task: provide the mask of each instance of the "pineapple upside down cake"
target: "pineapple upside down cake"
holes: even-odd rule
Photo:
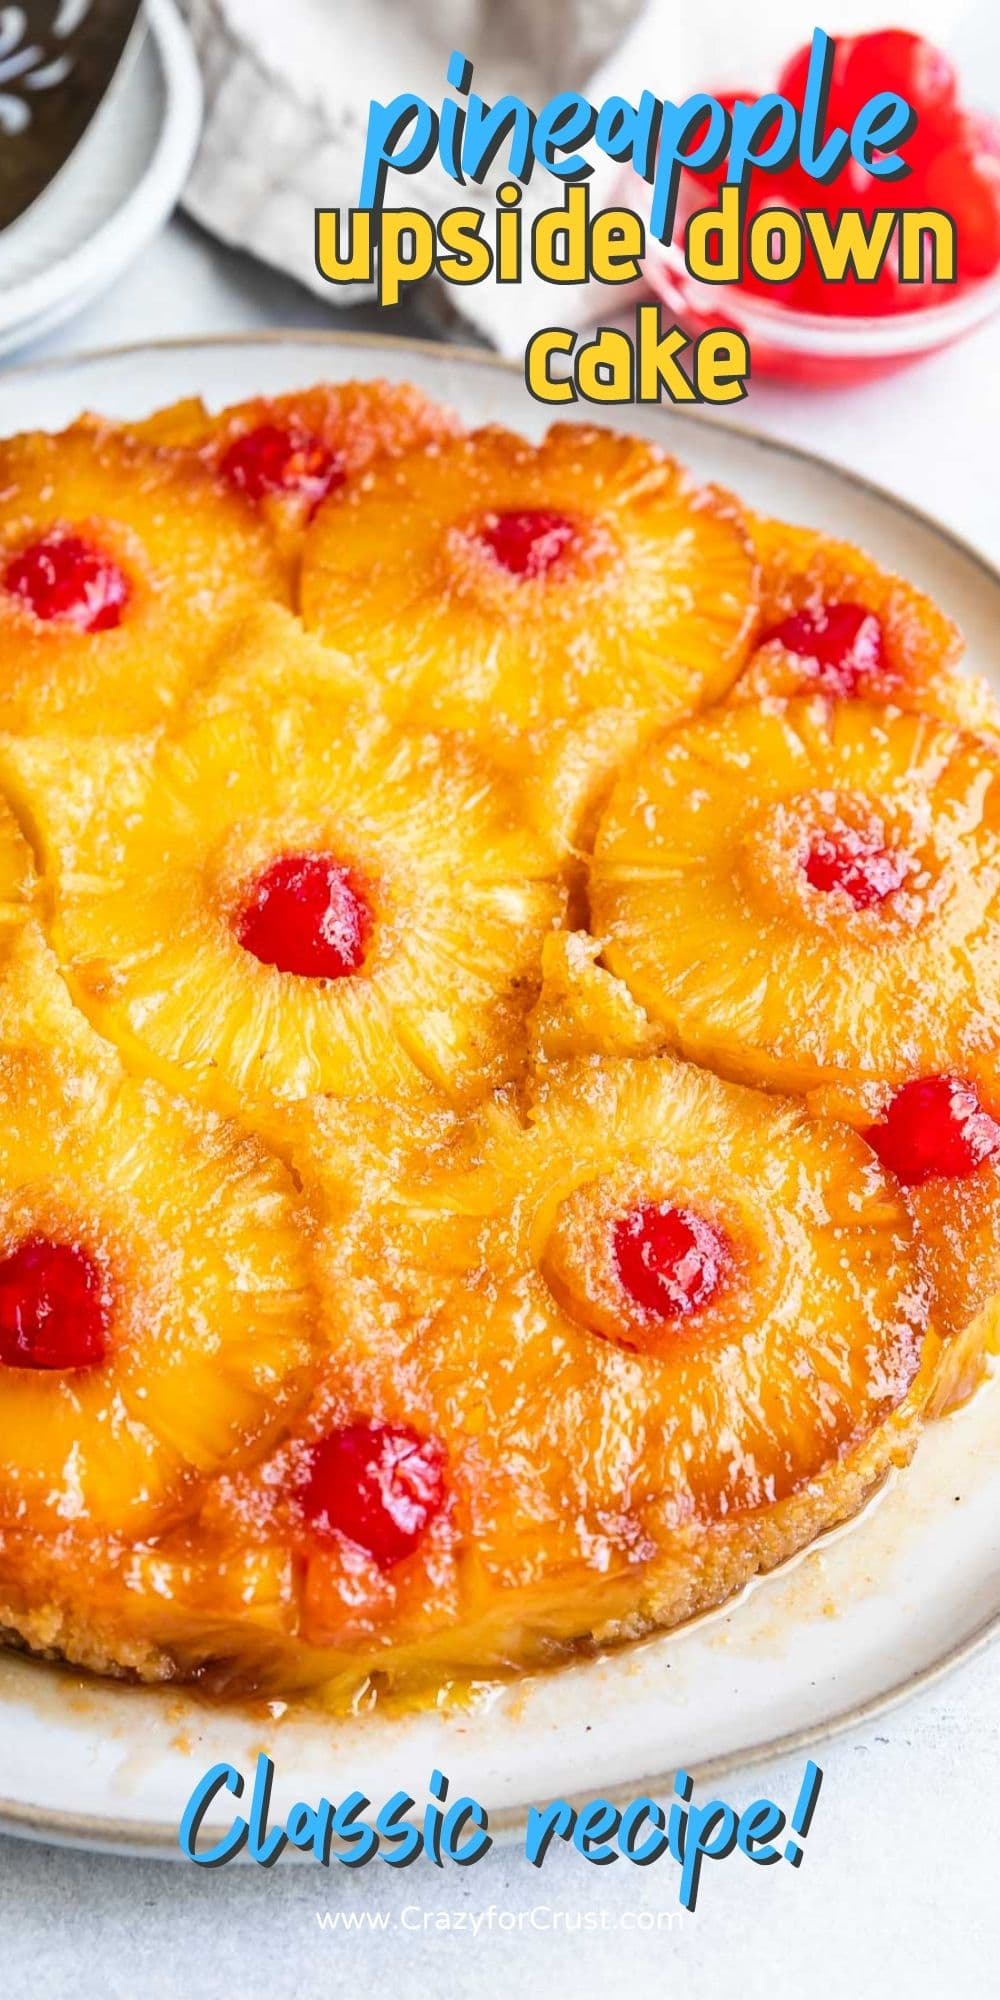
[[[973,1391],[992,1341],[1000,1274],[1000,722],[989,688],[962,672],[959,632],[920,590],[822,533],[758,517],[647,442],[571,425],[533,445],[496,427],[471,433],[412,389],[367,382],[325,387],[211,414],[195,399],[130,425],[97,419],[0,443],[0,1626],[6,1641],[104,1673],[354,1704],[387,1692],[419,1700],[682,1623],[853,1515],[934,1417]]]

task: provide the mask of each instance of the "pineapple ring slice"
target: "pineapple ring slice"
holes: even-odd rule
[[[880,569],[861,549],[806,528],[755,515],[749,522],[761,569],[757,649],[731,692],[736,700],[758,700],[768,696],[787,698],[816,690],[815,666],[768,634],[799,611],[819,611],[829,603],[851,603],[875,614],[881,630],[881,665],[860,675],[856,692],[865,699],[929,714],[961,728],[1000,731],[1000,714],[995,696],[986,678],[961,671],[963,644],[958,628],[929,597],[898,576]]]
[[[797,1091],[838,1080],[894,1082],[968,1067],[997,1043],[1000,1021],[1000,767],[988,740],[915,715],[817,696],[784,704],[732,705],[682,727],[649,751],[618,784],[601,825],[590,875],[591,928],[604,942],[606,963],[684,1053],[736,1078]],[[810,869],[825,845],[875,855],[868,906]]]
[[[905,1205],[860,1138],[843,1125],[810,1120],[801,1105],[730,1085],[667,1057],[578,1062],[551,1073],[527,1130],[502,1102],[429,1137],[366,1116],[360,1157],[336,1108],[321,1101],[297,1111],[295,1159],[319,1213],[319,1280],[329,1326],[353,1329],[291,1441],[265,1466],[222,1480],[207,1499],[204,1518],[224,1540],[250,1512],[269,1547],[293,1547],[304,1570],[299,1642],[317,1651],[302,1669],[348,1690],[373,1672],[400,1684],[528,1666],[588,1637],[629,1637],[705,1609],[857,1507],[890,1462],[911,1452],[925,1388],[925,1312]],[[296,1515],[295,1454],[361,1411],[378,1422],[404,1422],[445,1446],[450,1507],[413,1553],[387,1570],[365,1562],[355,1545],[316,1539]],[[613,1220],[640,1200],[681,1202],[727,1229],[732,1258],[718,1296],[670,1324],[637,1310],[613,1268]]]
[[[6,1553],[0,1569],[0,1595],[16,1583],[17,1536],[54,1538],[146,1532],[191,1510],[197,1483],[267,1447],[307,1390],[316,1326],[308,1216],[289,1170],[239,1128],[167,1094],[156,1083],[129,1078],[73,1006],[40,933],[24,932],[0,987],[0,1260],[4,1273],[2,1345],[10,1331],[9,1259],[30,1244],[66,1246],[99,1274],[106,1333],[104,1356],[88,1366],[20,1365],[6,1354],[0,1370],[0,1516]]]
[[[286,559],[296,558],[306,525],[327,493],[367,470],[372,463],[456,434],[458,418],[411,385],[377,380],[320,385],[272,398],[261,396],[227,407],[213,416],[198,397],[184,400],[126,428],[129,436],[196,458],[262,514]]]
[[[309,695],[290,645],[288,699],[275,704],[272,675],[260,674],[255,637],[247,634],[241,660],[229,655],[217,702],[208,688],[176,738],[73,744],[39,739],[7,739],[1,759],[37,830],[55,895],[51,938],[79,1006],[133,1066],[226,1111],[270,1108],[317,1091],[409,1097],[435,1086],[460,1099],[479,1094],[521,1065],[524,1018],[537,990],[543,938],[562,916],[565,898],[552,849],[527,827],[520,789],[467,740],[398,735],[355,701],[352,681],[337,684],[335,662]],[[276,859],[291,855],[335,856],[361,882],[372,925],[363,961],[350,977],[307,977],[264,961],[240,942],[240,917]]]
[[[0,728],[39,731],[123,733],[156,725],[195,678],[229,622],[261,597],[287,598],[287,586],[266,530],[237,499],[219,490],[203,469],[128,442],[111,429],[82,422],[60,435],[25,434],[0,443]],[[80,544],[111,564],[125,594],[114,629],[81,629],[66,615],[38,616],[25,592],[9,586],[30,550],[53,541]]]
[[[933,1414],[940,1414],[967,1400],[983,1377],[987,1352],[1000,1350],[1000,1155],[991,1155],[968,1174],[931,1176],[919,1185],[903,1186],[903,1198],[914,1222],[918,1252],[930,1302],[930,1322],[945,1345],[933,1398]],[[663,1048],[664,1030],[653,1025],[629,995],[628,989],[599,963],[601,943],[587,933],[560,932],[545,941],[542,990],[529,1023],[535,1089],[550,1064],[583,1055],[649,1054]],[[881,1121],[893,1094],[886,1085],[867,1084],[854,1088],[840,1084],[821,1086],[808,1095],[807,1106],[814,1115],[847,1123],[865,1137]],[[993,1063],[977,1088],[978,1101],[992,1124],[1000,1110]]]
[[[725,691],[743,662],[755,611],[756,567],[737,506],[714,490],[698,488],[674,461],[653,445],[589,427],[555,426],[539,447],[496,427],[375,467],[367,479],[330,496],[306,535],[300,601],[306,625],[366,661],[394,713],[459,727],[527,729],[610,709],[664,723]],[[502,558],[492,545],[507,530]]]

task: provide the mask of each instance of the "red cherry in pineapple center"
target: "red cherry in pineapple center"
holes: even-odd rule
[[[422,1436],[410,1426],[359,1421],[333,1431],[312,1447],[306,1480],[299,1495],[303,1510],[313,1529],[322,1536],[343,1536],[364,1550],[382,1570],[388,1570],[415,1550],[429,1526],[445,1504],[445,1450],[436,1438]]]
[[[79,1370],[100,1364],[106,1356],[110,1316],[103,1276],[96,1262],[77,1246],[40,1237],[25,1241],[0,1261],[0,1365],[43,1370]]]
[[[708,1304],[719,1290],[732,1265],[732,1250],[722,1231],[689,1209],[663,1204],[646,1203],[631,1210],[614,1223],[613,1251],[619,1279],[633,1302],[658,1319],[678,1319]]]
[[[574,524],[562,513],[546,509],[522,509],[490,514],[478,531],[478,539],[487,546],[500,566],[514,576],[529,579],[541,577],[557,566],[575,537]]]
[[[815,837],[804,859],[803,870],[811,887],[822,893],[843,892],[858,911],[876,907],[901,886],[909,871],[908,858],[898,850],[891,849],[848,827],[835,834],[820,834]]]
[[[805,662],[810,678],[826,691],[839,696],[853,695],[864,680],[885,671],[882,628],[878,617],[860,604],[845,601],[828,603],[796,612],[762,636],[760,644],[776,642]]]
[[[129,596],[128,580],[115,561],[93,543],[76,534],[56,530],[26,547],[8,562],[3,577],[5,589],[22,600],[41,621],[65,623],[82,632],[98,632],[118,627]]]
[[[935,1176],[965,1177],[1000,1152],[1000,1125],[985,1110],[974,1087],[954,1078],[942,1076],[915,1080],[902,1086],[891,1100],[880,1123],[864,1134],[884,1165],[905,1185],[917,1185]]]
[[[303,498],[314,508],[346,478],[341,460],[323,441],[297,423],[286,424],[264,423],[237,437],[228,447],[220,461],[223,477],[254,502],[275,494],[291,494]]]
[[[373,911],[354,873],[328,853],[305,853],[280,856],[256,879],[237,918],[236,931],[240,944],[258,960],[283,972],[311,978],[339,979],[357,973],[362,966],[373,927]]]

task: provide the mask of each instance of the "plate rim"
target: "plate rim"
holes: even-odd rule
[[[763,1764],[838,1737],[901,1706],[907,1700],[928,1690],[967,1662],[990,1650],[1000,1636],[1000,1610],[996,1611],[963,1640],[934,1661],[883,1692],[804,1729],[776,1736],[752,1747],[689,1765],[696,1783],[712,1782],[737,1770],[750,1771]],[[151,1820],[115,1820],[110,1817],[42,1809],[0,1797],[0,1835],[117,1853],[139,1853],[150,1858],[183,1860],[174,1823]],[[602,1786],[602,1796],[613,1805],[623,1806],[641,1794],[656,1797],[669,1793],[676,1772],[672,1768],[647,1777]],[[527,1828],[528,1804],[494,1810],[489,1817],[493,1845],[507,1844]],[[566,1792],[567,1801],[577,1810],[594,1796],[592,1786]],[[35,1664],[43,1669],[51,1664],[39,1659]],[[175,1684],[166,1683],[162,1692],[168,1693]]]
[[[350,330],[273,328],[113,343],[0,367],[0,389],[12,379],[43,377],[103,363],[126,362],[150,354],[256,347],[284,347],[415,353],[485,369],[524,382],[520,365],[473,344]],[[839,1736],[886,1713],[937,1684],[955,1670],[986,1651],[1000,1638],[1000,1607],[963,1638],[932,1661],[876,1694],[823,1720],[691,1766],[693,1775],[702,1783],[785,1756]],[[182,1860],[173,1823],[44,1809],[0,1796],[0,1835],[162,1859]],[[760,449],[810,465],[910,518],[973,564],[995,588],[1000,589],[1000,564],[982,547],[874,479],[821,452],[776,437],[744,421],[680,406],[664,406],[674,418],[736,436]],[[652,1796],[669,1789],[674,1775],[672,1770],[602,1788],[612,1805],[635,1797],[640,1783]],[[491,1813],[490,1831],[498,1845],[515,1838],[526,1826],[528,1806],[510,1806]],[[577,1805],[592,1795],[586,1788],[567,1796]],[[164,0],[146,0],[152,14]]]
[[[100,345],[5,365],[0,354],[0,388],[12,377],[22,378],[151,354],[227,348],[305,346],[413,352],[437,359],[451,355],[460,363],[512,376],[524,387],[523,365],[476,344],[418,336],[362,332],[351,329],[280,326],[220,333],[169,336]],[[671,419],[735,435],[762,450],[822,469],[844,484],[869,495],[919,524],[979,567],[990,582],[1000,586],[1000,545],[995,558],[986,548],[880,482],[838,458],[776,436],[752,424],[701,408],[660,404]],[[150,9],[173,4],[173,0],[144,0]],[[582,419],[600,426],[600,415]],[[557,415],[553,421],[575,421]]]

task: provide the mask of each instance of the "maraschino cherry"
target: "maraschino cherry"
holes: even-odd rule
[[[881,1120],[864,1135],[882,1162],[904,1185],[918,1185],[933,1177],[966,1177],[1000,1152],[1000,1124],[985,1110],[973,1085],[951,1076],[938,1076],[912,1080],[896,1091]]]
[[[268,421],[236,437],[221,457],[220,468],[224,479],[255,503],[277,494],[300,496],[313,509],[346,478],[342,461],[324,442],[295,420],[283,425]]]
[[[854,696],[862,682],[884,671],[884,649],[881,623],[877,616],[860,604],[845,601],[804,608],[762,634],[760,644],[775,642],[802,659],[809,678],[825,691],[840,696]]]
[[[253,883],[235,923],[239,944],[261,962],[288,974],[336,980],[357,973],[363,965],[373,926],[373,914],[365,892],[352,870],[327,853],[301,853],[279,856]]]
[[[835,834],[821,834],[815,837],[804,858],[803,869],[810,886],[823,893],[843,892],[858,911],[876,907],[901,886],[909,871],[908,858],[897,850],[872,841],[854,830],[846,828]]]
[[[71,1371],[99,1365],[106,1356],[110,1319],[106,1291],[98,1264],[78,1246],[41,1237],[30,1237],[0,1261],[0,1365],[27,1369]]]
[[[95,544],[75,533],[55,529],[23,549],[7,563],[3,578],[5,590],[22,600],[40,621],[66,624],[82,632],[100,632],[119,627],[129,596],[128,581],[118,564]]]
[[[364,1550],[383,1571],[391,1568],[413,1552],[445,1504],[445,1450],[436,1438],[422,1435],[409,1426],[361,1420],[331,1431],[311,1448],[306,1479],[299,1493],[301,1507],[314,1532],[323,1537],[342,1536]]]
[[[632,1301],[649,1314],[663,1320],[679,1319],[708,1304],[715,1297],[731,1266],[731,1249],[723,1233],[710,1222],[688,1209],[667,1204],[645,1203],[630,1210],[614,1224],[613,1251],[619,1279]]]
[[[528,579],[541,577],[557,565],[574,538],[574,525],[567,517],[553,510],[528,508],[491,514],[478,530],[478,539],[488,547],[499,565],[512,575]]]

